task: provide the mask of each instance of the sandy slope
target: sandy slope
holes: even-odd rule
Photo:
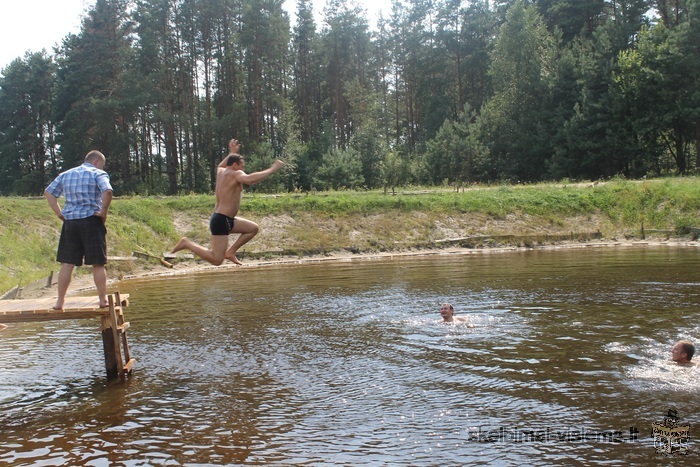
[[[183,262],[177,262],[171,270],[152,261],[138,260],[135,273],[109,277],[108,291],[118,291],[120,280],[144,277],[195,274],[199,272],[225,268],[248,267],[273,267],[288,264],[296,264],[337,261],[346,261],[356,259],[381,258],[385,257],[468,254],[495,254],[518,250],[533,249],[524,247],[510,246],[493,248],[448,248],[360,254],[354,254],[347,252],[342,252],[321,256],[293,257],[282,257],[272,260],[253,260],[245,261],[244,266],[238,266],[232,263],[228,262],[220,266],[212,266],[201,260],[190,260]],[[680,246],[700,248],[700,241],[693,241],[689,239],[677,238],[679,239],[632,241],[614,241],[566,242],[534,247],[534,249],[559,249],[615,247],[620,248],[633,247]],[[91,274],[75,276],[69,289],[69,294],[95,289]],[[24,293],[22,298],[45,297],[55,297],[57,293],[55,285],[53,287],[41,289],[34,291],[28,296]]]

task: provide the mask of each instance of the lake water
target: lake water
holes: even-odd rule
[[[0,463],[19,465],[225,465],[248,464],[299,465],[492,465],[651,464],[670,460],[655,451],[651,424],[664,422],[670,408],[676,410],[679,425],[691,425],[688,456],[674,456],[674,463],[698,464],[700,368],[678,366],[669,361],[671,347],[679,338],[700,341],[700,248],[640,246],[454,254],[216,270],[206,273],[120,282],[119,290],[132,296],[126,312],[131,352],[138,362],[128,382],[107,385],[97,319],[13,325],[0,333]],[[457,315],[468,315],[475,327],[439,323],[439,304],[447,300],[455,305]]]

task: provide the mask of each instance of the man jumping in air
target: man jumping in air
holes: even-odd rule
[[[216,200],[215,211],[210,220],[211,241],[210,250],[184,237],[179,240],[172,251],[174,253],[184,249],[188,249],[198,256],[214,265],[221,265],[226,258],[237,264],[242,264],[235,255],[239,248],[251,240],[258,232],[259,228],[257,224],[241,217],[236,217],[240,207],[243,186],[256,184],[281,169],[285,164],[280,160],[276,160],[271,167],[265,170],[248,174],[244,172],[245,160],[238,152],[241,144],[233,138],[229,143],[229,154],[222,160],[217,169],[216,188],[215,192]],[[228,250],[228,236],[232,233],[241,234]]]

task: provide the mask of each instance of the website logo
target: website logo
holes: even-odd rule
[[[689,435],[690,425],[678,425],[679,418],[676,410],[672,408],[668,410],[663,422],[656,422],[652,423],[652,436],[654,440],[654,446],[657,452],[666,455],[684,455],[688,454]]]

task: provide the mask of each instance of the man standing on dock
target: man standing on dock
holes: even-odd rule
[[[216,187],[215,192],[216,201],[214,214],[210,217],[210,229],[211,235],[210,250],[184,237],[180,239],[172,251],[174,253],[184,249],[188,249],[203,259],[214,265],[221,265],[226,258],[237,264],[242,264],[235,255],[239,248],[251,240],[258,232],[259,228],[257,224],[241,217],[237,217],[241,201],[243,186],[256,184],[282,168],[285,164],[279,158],[267,169],[249,174],[244,172],[245,160],[238,152],[241,144],[233,138],[229,143],[229,154],[222,160],[217,169]],[[240,233],[238,237],[228,250],[228,236],[232,233]]]
[[[107,307],[106,243],[106,229],[105,224],[109,207],[112,199],[113,191],[108,174],[103,170],[106,160],[101,152],[95,150],[88,152],[82,165],[61,173],[45,190],[45,196],[50,207],[63,223],[57,253],[57,261],[61,263],[58,281],[58,298],[53,309],[63,309],[66,294],[71,281],[74,267],[82,265],[84,260],[85,264],[93,266],[93,279],[99,295],[99,307]],[[58,199],[62,194],[66,199],[62,210],[58,203]]]

